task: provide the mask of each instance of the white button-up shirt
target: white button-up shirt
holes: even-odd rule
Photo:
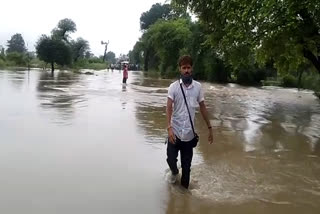
[[[185,93],[186,98],[194,127],[195,127],[194,120],[196,107],[198,107],[200,102],[204,101],[204,96],[201,88],[201,84],[193,79],[192,84],[187,87],[183,84],[181,78],[180,81],[176,81],[172,83],[169,87],[168,92],[168,96],[173,102],[173,112],[171,120],[171,125],[173,129],[174,134],[182,141],[189,141],[193,139],[194,135],[190,121],[187,108],[185,104],[184,98],[180,87],[180,83],[182,83],[182,87]]]

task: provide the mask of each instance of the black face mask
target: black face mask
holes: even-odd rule
[[[181,75],[182,82],[187,85],[190,85],[191,84],[193,79],[191,74],[189,75]]]

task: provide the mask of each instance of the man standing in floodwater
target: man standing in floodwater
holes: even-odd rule
[[[124,64],[123,73],[123,82],[125,85],[128,78],[128,68],[127,64]]]
[[[188,189],[190,180],[190,171],[193,154],[193,149],[197,144],[197,136],[194,130],[194,125],[195,110],[197,106],[200,106],[200,112],[207,125],[209,133],[208,140],[211,145],[213,142],[213,136],[212,129],[204,101],[204,97],[201,84],[192,78],[192,68],[193,64],[191,56],[180,56],[178,63],[180,74],[180,79],[172,83],[169,88],[168,92],[166,112],[168,124],[167,130],[168,132],[167,157],[167,162],[171,171],[169,178],[169,183],[174,183],[176,182],[179,171],[177,167],[177,159],[178,153],[180,150],[182,172],[181,181],[181,185],[187,189]]]

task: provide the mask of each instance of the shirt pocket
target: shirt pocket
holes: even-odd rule
[[[195,108],[199,106],[199,104],[196,97],[190,97],[190,98],[189,102],[191,107]]]

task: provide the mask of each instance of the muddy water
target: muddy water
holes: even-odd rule
[[[207,145],[207,130],[200,114],[196,115],[196,127],[201,137],[201,141],[195,151],[190,192],[181,191],[178,185],[168,185],[164,178],[167,171],[164,141],[166,134],[165,108],[167,88],[172,80],[159,80],[146,77],[140,72],[130,72],[127,87],[121,84],[122,75],[120,71],[95,71],[94,75],[74,74],[70,72],[56,72],[53,78],[49,73],[35,70],[29,71],[8,71],[0,70],[0,206],[3,213],[179,213],[318,213],[320,206],[320,103],[310,92],[291,89],[242,87],[234,84],[222,85],[203,83],[206,101],[214,130],[215,145]]]

